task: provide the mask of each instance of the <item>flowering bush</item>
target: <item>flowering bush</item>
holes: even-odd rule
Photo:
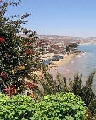
[[[35,71],[36,70],[40,68],[39,55],[40,51],[36,48],[38,48],[37,44],[39,41],[38,37],[35,31],[33,31],[22,28],[22,24],[25,24],[24,18],[28,17],[31,14],[27,14],[27,13],[18,18],[16,15],[9,18],[6,17],[5,14],[7,12],[7,8],[12,5],[15,6],[19,5],[20,1],[20,0],[16,1],[18,2],[4,1],[3,0],[0,4],[0,79],[4,87],[7,88],[11,85],[16,86],[17,89],[19,89],[18,92],[22,92],[24,89],[25,82],[24,80],[25,76],[27,76],[33,74],[33,72],[32,67]],[[21,32],[22,31],[25,36],[24,38],[18,35],[17,37],[17,33]],[[32,85],[30,85],[30,88],[36,88],[36,86]],[[13,19],[15,16],[15,20]]]
[[[34,83],[28,82],[27,81],[25,85],[31,89],[36,89],[38,86]]]
[[[7,88],[3,89],[3,93],[11,95],[9,96],[11,97],[16,94],[17,90],[15,86],[10,86]]]

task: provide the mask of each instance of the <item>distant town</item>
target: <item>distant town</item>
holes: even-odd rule
[[[96,44],[96,38],[94,37],[85,38],[77,37],[64,36],[52,35],[39,35],[40,42],[38,44],[40,45],[37,45],[41,48],[42,48],[43,51],[43,48],[46,53],[47,51],[51,53],[52,53],[52,52],[56,54],[59,53],[59,54],[62,53],[63,53],[63,54],[67,52],[72,52],[73,50],[73,52],[77,51],[77,46],[80,44]]]
[[[39,38],[42,39],[50,41],[53,43],[64,43],[68,42],[66,43],[71,42],[75,42],[79,44],[96,44],[96,37],[89,37],[85,38],[81,37],[76,37],[66,36],[52,35],[39,35]]]
[[[41,59],[46,61],[46,59],[48,63],[49,60],[54,61],[58,61],[63,57],[64,57],[65,54],[72,54],[76,53],[77,54],[81,52],[83,52],[78,50],[78,45],[83,44],[96,44],[96,38],[94,37],[85,38],[77,37],[64,36],[52,35],[39,35],[39,40],[40,40],[38,44],[39,50],[40,48],[43,54],[41,54]]]
[[[76,56],[77,55],[82,52],[84,51],[79,51],[78,48],[79,45],[84,44],[84,45],[91,44],[96,44],[96,38],[94,37],[85,38],[79,37],[62,36],[57,35],[37,35],[35,36],[39,38],[39,41],[37,43],[37,48],[35,49],[39,49],[41,53],[40,55],[41,57],[41,62],[48,65],[51,64],[55,63],[52,61],[58,61],[66,57],[65,56],[65,55],[74,54],[74,52]],[[22,35],[20,36],[24,37],[26,36]]]

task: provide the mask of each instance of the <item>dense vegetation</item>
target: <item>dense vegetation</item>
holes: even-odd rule
[[[2,89],[6,88],[5,91],[5,92],[10,93],[10,95],[11,97],[13,93],[14,95],[14,90],[12,94],[11,89],[16,89],[18,93],[21,93],[24,89],[25,82],[24,79],[27,76],[32,76],[33,71],[40,69],[39,54],[40,52],[37,45],[39,41],[35,31],[28,30],[21,27],[23,23],[24,25],[26,22],[24,19],[30,15],[26,13],[27,14],[18,17],[17,15],[10,17],[12,18],[7,17],[9,18],[6,17],[7,8],[10,6],[18,6],[20,2],[21,1],[15,2],[11,2],[5,1],[7,2],[1,2],[0,5],[0,81],[1,81],[0,83],[3,84],[1,88]],[[25,37],[18,36],[17,32],[18,33],[22,33],[22,32],[27,36]]]
[[[29,96],[25,96],[19,95],[12,97],[12,99],[11,99],[7,96],[0,94],[0,120],[2,119],[3,120],[26,120],[24,119],[31,120],[64,120],[62,119],[69,120],[86,120],[86,116],[87,116],[85,104],[81,99],[81,98],[76,96],[72,93],[59,93],[61,94],[51,95],[44,96],[44,99],[42,101],[38,102],[37,102],[30,97]]]
[[[76,96],[72,93],[59,93],[61,94],[51,95],[44,96],[44,100],[42,100],[39,104],[38,102],[36,109],[37,107],[37,110],[35,114],[34,115],[34,120],[38,120],[39,119],[44,120],[42,119],[49,120],[64,120],[62,119],[69,120],[75,120],[73,119],[80,120],[85,120],[86,118],[86,108],[84,102],[80,99],[81,98]]]
[[[28,96],[17,95],[17,96],[12,97],[12,99],[8,96],[6,96],[0,93],[0,120],[25,120],[25,119],[29,120],[29,119],[32,115],[32,111],[33,111],[32,109],[34,108],[35,102],[36,101],[32,100],[32,98]]]

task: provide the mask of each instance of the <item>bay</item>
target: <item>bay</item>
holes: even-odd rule
[[[90,74],[91,72],[96,71],[96,44],[91,44],[87,45],[81,45],[77,48],[80,49],[82,51],[86,51],[86,54],[84,58],[82,57],[80,63],[83,63],[81,64],[83,65],[79,68],[82,69],[84,68],[82,66],[86,66],[84,70],[83,69],[84,73],[83,71],[83,75],[86,79]],[[93,82],[93,86],[92,87],[95,93],[96,93],[96,74],[95,74]],[[85,61],[82,60],[84,59]]]
[[[89,44],[87,45],[79,45],[78,48],[80,51],[83,51],[83,53],[81,53],[73,58],[72,60],[65,64],[56,68],[55,69],[54,75],[56,78],[55,74],[56,76],[56,72],[59,72],[60,73],[68,79],[71,78],[71,80],[74,76],[74,75],[78,73],[80,76],[82,73],[82,78],[84,85],[86,81],[87,80],[89,75],[94,71],[96,71],[96,44]],[[95,74],[92,87],[95,92],[96,92],[96,76]]]

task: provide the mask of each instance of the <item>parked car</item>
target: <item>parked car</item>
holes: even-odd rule
[[[49,65],[54,63],[50,60],[43,60],[42,65]]]
[[[59,56],[55,55],[52,57],[52,61],[59,61],[60,60]]]
[[[63,59],[63,56],[59,55],[59,58],[62,59]]]

